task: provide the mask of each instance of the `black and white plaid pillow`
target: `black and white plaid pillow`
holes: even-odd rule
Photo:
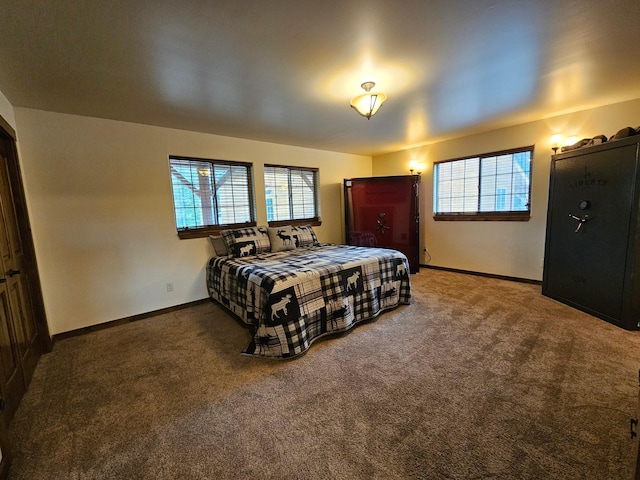
[[[221,231],[221,236],[223,237],[228,250],[229,254],[235,257],[243,257],[271,251],[271,246],[266,227],[245,227],[247,228],[231,229]]]
[[[294,242],[296,248],[303,247],[314,246],[319,244],[318,240],[315,233],[310,225],[304,226],[295,226],[291,228],[291,234],[293,238]]]

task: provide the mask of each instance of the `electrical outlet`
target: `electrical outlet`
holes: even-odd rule
[[[173,292],[174,290],[174,286],[172,282],[168,282],[170,283],[166,283],[166,291],[169,292]]]

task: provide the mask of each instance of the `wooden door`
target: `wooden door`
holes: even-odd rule
[[[634,458],[635,462],[634,475],[633,479],[640,480],[640,436],[638,433],[638,421],[640,418],[640,369],[638,375],[638,401],[635,419],[635,426],[632,419],[631,428],[632,435],[631,436],[634,440],[634,452],[635,450]]]
[[[18,225],[13,194],[10,182],[8,155],[0,147],[0,211],[3,224],[0,228],[0,233],[5,238],[0,244],[0,251],[1,263],[15,327],[18,350],[25,378],[25,384],[29,383],[38,359],[41,354],[38,332],[32,307],[31,296],[29,289],[28,273],[25,267],[25,255]]]
[[[17,342],[17,338],[12,319],[11,309],[9,303],[9,295],[5,280],[0,285],[0,391],[2,406],[2,417],[5,419],[3,423],[7,426],[14,413],[25,390],[25,384],[23,372],[20,363],[18,349],[16,348]]]
[[[0,128],[0,363],[0,393],[2,397],[0,404],[0,423],[7,427],[33,375],[37,362],[43,351],[49,351],[51,347],[39,286],[34,255],[14,140],[5,129]],[[39,323],[34,310],[36,304],[41,317]]]
[[[6,419],[4,425],[8,425],[9,420],[13,415],[26,388],[24,372],[21,365],[19,345],[21,341],[25,344],[23,331],[21,327],[17,329],[13,317],[10,298],[10,288],[4,273],[6,270],[4,264],[4,259],[10,259],[12,250],[9,238],[9,231],[1,214],[5,200],[6,181],[5,168],[7,161],[5,144],[3,140],[0,144],[0,212],[0,250],[0,371],[0,392],[2,396],[3,409],[2,416]],[[11,282],[11,287],[15,289],[15,282]]]

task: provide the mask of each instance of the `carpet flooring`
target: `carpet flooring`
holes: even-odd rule
[[[239,355],[250,339],[250,331],[213,302],[58,341],[52,352],[43,356],[9,430],[13,458],[9,479],[563,479],[631,479],[634,447],[629,437],[629,421],[638,407],[638,369],[640,365],[640,332],[629,332],[542,296],[539,286],[425,268],[412,278],[414,300],[344,334],[317,341],[301,358],[282,362]]]

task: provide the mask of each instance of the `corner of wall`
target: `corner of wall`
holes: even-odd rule
[[[2,91],[0,91],[0,116],[10,125],[13,130],[17,130],[16,125],[15,114],[13,106],[6,97]]]

